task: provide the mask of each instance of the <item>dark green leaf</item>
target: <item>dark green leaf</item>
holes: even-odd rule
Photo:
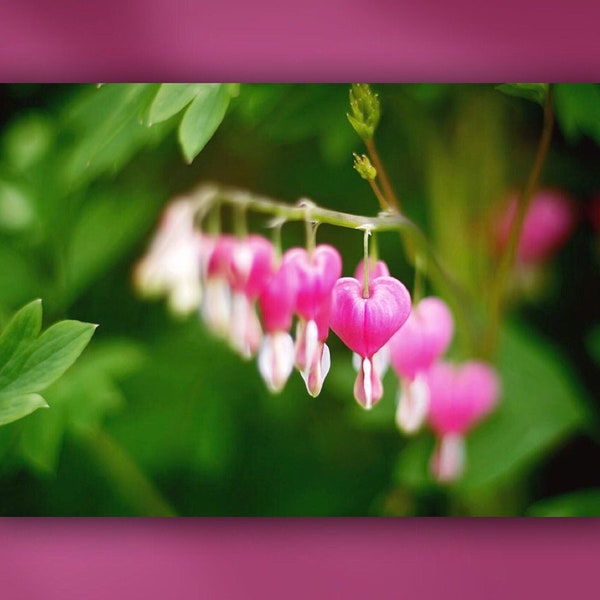
[[[600,144],[600,86],[596,84],[557,84],[554,90],[554,102],[557,121],[567,139],[571,142],[577,142],[583,135],[587,135]]]
[[[600,488],[582,490],[572,493],[552,498],[545,499],[538,502],[529,508],[528,513],[530,516],[543,517],[596,517],[600,516]]]
[[[498,90],[506,94],[517,97],[536,102],[543,106],[548,90],[548,83],[507,83],[496,86]]]
[[[205,84],[186,112],[178,130],[180,143],[186,160],[191,163],[204,147],[213,135],[223,119],[225,115],[230,99],[229,91],[224,84]]]
[[[34,393],[18,396],[0,397],[0,425],[4,425],[22,418],[28,415],[39,408],[44,407],[48,407],[48,405],[42,396]]]

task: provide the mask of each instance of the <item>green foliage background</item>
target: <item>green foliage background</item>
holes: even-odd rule
[[[80,360],[43,394],[50,407],[0,428],[0,515],[555,515],[600,514],[600,452],[598,359],[600,336],[598,234],[583,217],[575,234],[553,263],[542,294],[514,305],[502,334],[498,363],[504,385],[501,407],[469,437],[467,476],[451,488],[439,488],[428,477],[427,462],[434,441],[426,432],[411,440],[400,435],[393,424],[395,381],[388,373],[384,400],[371,412],[363,412],[352,398],[350,353],[331,335],[332,370],[318,399],[309,398],[297,373],[280,396],[268,394],[253,363],[241,362],[224,343],[210,336],[197,318],[173,319],[163,303],[141,301],[131,286],[131,269],[145,249],[167,200],[203,181],[217,181],[292,202],[306,196],[322,206],[363,214],[377,214],[377,205],[367,184],[352,170],[352,153],[365,151],[347,119],[348,85],[110,84],[104,85],[13,85],[0,88],[0,321],[4,326],[18,307],[43,297],[47,323],[68,317],[102,325]],[[485,299],[491,262],[486,214],[528,175],[541,129],[540,86],[379,85],[382,115],[375,139],[407,215],[423,226],[445,263],[480,309]],[[542,183],[563,188],[575,198],[583,216],[600,188],[600,88],[595,85],[556,85],[554,91],[557,126]],[[344,254],[344,274],[351,274],[362,253],[361,234],[321,226],[318,240],[335,244]],[[380,251],[394,274],[412,287],[413,274],[396,234],[380,235]],[[303,243],[303,227],[290,224],[284,227],[284,246]],[[460,328],[450,356],[468,358]],[[265,218],[252,217],[252,228],[264,232]]]

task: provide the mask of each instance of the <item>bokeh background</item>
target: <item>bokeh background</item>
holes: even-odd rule
[[[496,360],[504,386],[500,407],[468,437],[468,469],[461,481],[444,488],[432,481],[427,469],[434,438],[427,431],[410,440],[399,433],[394,422],[396,383],[392,374],[386,375],[384,400],[371,412],[362,411],[353,398],[350,352],[331,334],[332,368],[319,398],[309,398],[297,373],[280,396],[267,393],[253,362],[242,362],[223,342],[209,335],[198,318],[174,319],[163,302],[141,300],[132,286],[131,271],[147,247],[161,212],[170,199],[204,181],[216,181],[291,202],[306,196],[322,206],[360,214],[376,215],[377,204],[368,186],[352,169],[352,153],[365,151],[347,120],[349,85],[243,85],[231,88],[223,121],[191,165],[184,159],[180,142],[185,110],[148,127],[149,109],[160,88],[159,84],[7,85],[0,87],[0,318],[3,325],[23,303],[41,296],[48,324],[66,317],[101,324],[78,363],[44,394],[51,407],[0,429],[0,513],[4,515],[588,515],[600,515],[600,314],[599,239],[592,215],[600,188],[600,87],[593,85],[556,85],[553,89],[556,125],[540,184],[565,191],[577,207],[578,221],[573,235],[525,290],[515,285]],[[527,178],[541,133],[543,112],[534,100],[504,93],[493,85],[420,85],[373,85],[381,100],[382,116],[376,135],[379,151],[407,215],[421,225],[444,262],[478,306],[483,306],[495,263],[489,234],[494,212]],[[344,274],[351,274],[362,253],[362,235],[322,225],[317,239],[337,245],[344,257]],[[380,251],[393,273],[411,288],[414,274],[396,233],[379,236]],[[290,224],[283,228],[284,247],[303,243],[303,226]],[[460,361],[471,357],[460,326],[449,356]],[[265,217],[253,216],[251,228],[264,233]],[[484,309],[474,316],[476,325],[485,326]],[[429,282],[427,292],[444,294]]]

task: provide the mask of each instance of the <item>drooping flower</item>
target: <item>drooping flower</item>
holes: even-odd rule
[[[310,253],[302,248],[291,249],[286,254],[286,258],[296,271],[297,291],[295,311],[299,318],[297,327],[295,351],[295,364],[301,373],[310,394],[315,397],[319,394],[330,366],[329,350],[325,342],[328,336],[333,287],[341,274],[342,262],[340,254],[334,247],[324,244],[316,247]]]
[[[404,324],[409,315],[411,306],[410,294],[404,285],[395,278],[383,276],[375,278],[368,282],[368,297],[364,292],[364,284],[352,277],[345,277],[338,280],[333,290],[333,304],[330,325],[333,330],[350,349],[361,356],[361,366],[355,382],[354,393],[356,400],[365,408],[370,409],[383,395],[381,380],[373,364],[373,355],[383,347],[397,330]]]
[[[180,199],[171,203],[164,211],[157,231],[146,254],[136,265],[133,276],[135,285],[140,292],[150,297],[167,296],[168,305],[174,314],[186,315],[197,309],[202,299],[202,289],[200,277],[201,263],[211,251],[211,240],[196,230],[194,223],[196,208],[192,202],[186,199]]]
[[[460,366],[453,365],[447,362],[439,362],[433,365],[427,373],[426,379],[429,391],[429,404],[428,419],[431,427],[439,438],[432,458],[431,467],[435,478],[441,482],[451,482],[460,477],[464,469],[465,459],[464,437],[472,427],[487,415],[497,404],[500,391],[500,383],[495,370],[488,364],[478,361],[469,361]]]
[[[259,302],[265,334],[258,355],[258,364],[260,373],[271,392],[281,392],[293,369],[295,360],[295,351],[294,342],[289,332],[292,325],[293,316],[295,309],[298,286],[296,270],[288,257],[284,255],[277,271],[266,285],[259,297]]]
[[[575,212],[573,203],[563,191],[551,189],[543,189],[534,194],[525,217],[517,249],[517,262],[523,265],[538,264],[548,261],[566,241],[572,233],[575,223]],[[515,219],[517,208],[517,199],[513,198],[508,203],[504,214],[498,222],[496,232],[496,241],[498,248],[503,248],[506,244]]]
[[[254,355],[260,345],[262,337],[262,329],[256,313],[256,300],[273,273],[273,249],[270,241],[261,236],[253,234],[243,239],[238,239],[230,235],[222,235],[216,242],[208,265],[206,287],[206,300],[203,307],[204,318],[211,328],[228,339],[233,348],[244,358],[249,358]]]
[[[411,314],[402,328],[393,335],[388,345],[393,368],[400,378],[398,394],[398,406],[396,414],[396,421],[400,429],[406,433],[414,433],[420,428],[426,417],[429,401],[429,396],[425,373],[447,349],[452,338],[454,326],[452,315],[446,304],[438,297],[426,297],[412,307]]]
[[[383,379],[390,365],[390,358],[389,345],[384,343],[384,346],[373,355],[372,364],[380,379]],[[385,262],[381,260],[375,260],[369,257],[369,269],[368,276],[370,281],[378,277],[386,276],[390,276],[389,268]],[[360,259],[354,273],[354,278],[360,281],[364,281],[364,259]],[[362,360],[361,356],[357,353],[353,351],[352,362],[353,366],[356,371],[360,371]]]

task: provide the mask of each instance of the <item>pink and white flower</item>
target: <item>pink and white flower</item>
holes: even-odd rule
[[[271,392],[281,392],[293,369],[295,360],[295,351],[294,342],[289,332],[291,328],[296,304],[296,298],[298,289],[297,274],[294,266],[285,254],[277,271],[268,282],[259,297],[259,304],[265,333],[258,355],[258,364],[260,373]]]
[[[406,433],[414,433],[420,428],[426,417],[429,401],[429,394],[425,374],[434,363],[447,349],[452,339],[454,324],[452,315],[446,304],[438,297],[426,297],[412,307],[411,313],[405,324],[391,339],[388,345],[393,368],[400,378],[396,421],[400,429]]]
[[[200,274],[201,263],[211,250],[211,241],[197,231],[194,224],[196,208],[192,202],[186,199],[180,199],[170,204],[163,213],[159,227],[146,254],[137,264],[134,271],[134,283],[139,291],[148,296],[167,296],[168,307],[176,314],[187,315],[199,307],[202,297]]]
[[[296,337],[295,364],[301,373],[310,394],[315,397],[319,394],[330,366],[330,357],[329,350],[325,342],[328,336],[333,287],[341,274],[342,262],[340,254],[334,247],[327,245],[318,245],[311,253],[301,248],[295,248],[288,251],[286,255],[296,272],[298,288],[296,299],[295,311],[299,318]]]
[[[464,438],[470,429],[491,412],[498,402],[500,385],[496,371],[488,364],[478,361],[471,361],[458,366],[445,362],[438,362],[429,369],[426,380],[429,390],[429,407],[428,418],[431,427],[438,437],[438,442],[432,458],[431,467],[434,475],[439,482],[451,482],[460,477],[464,470],[465,458]]]
[[[369,409],[381,399],[383,392],[381,380],[373,364],[373,357],[405,322],[409,315],[411,306],[410,294],[404,285],[395,278],[383,276],[370,280],[368,284],[368,295],[364,293],[364,284],[354,278],[345,277],[338,280],[333,290],[333,307],[330,325],[333,330],[350,349],[360,355],[361,363],[354,387],[354,397],[364,408]]]
[[[251,358],[257,351],[262,339],[262,329],[256,313],[256,300],[273,274],[273,248],[270,241],[260,235],[250,235],[242,240],[229,235],[221,235],[216,242],[208,264],[206,286],[206,295],[203,311],[206,322],[213,330],[227,338],[234,349],[244,358]]]

